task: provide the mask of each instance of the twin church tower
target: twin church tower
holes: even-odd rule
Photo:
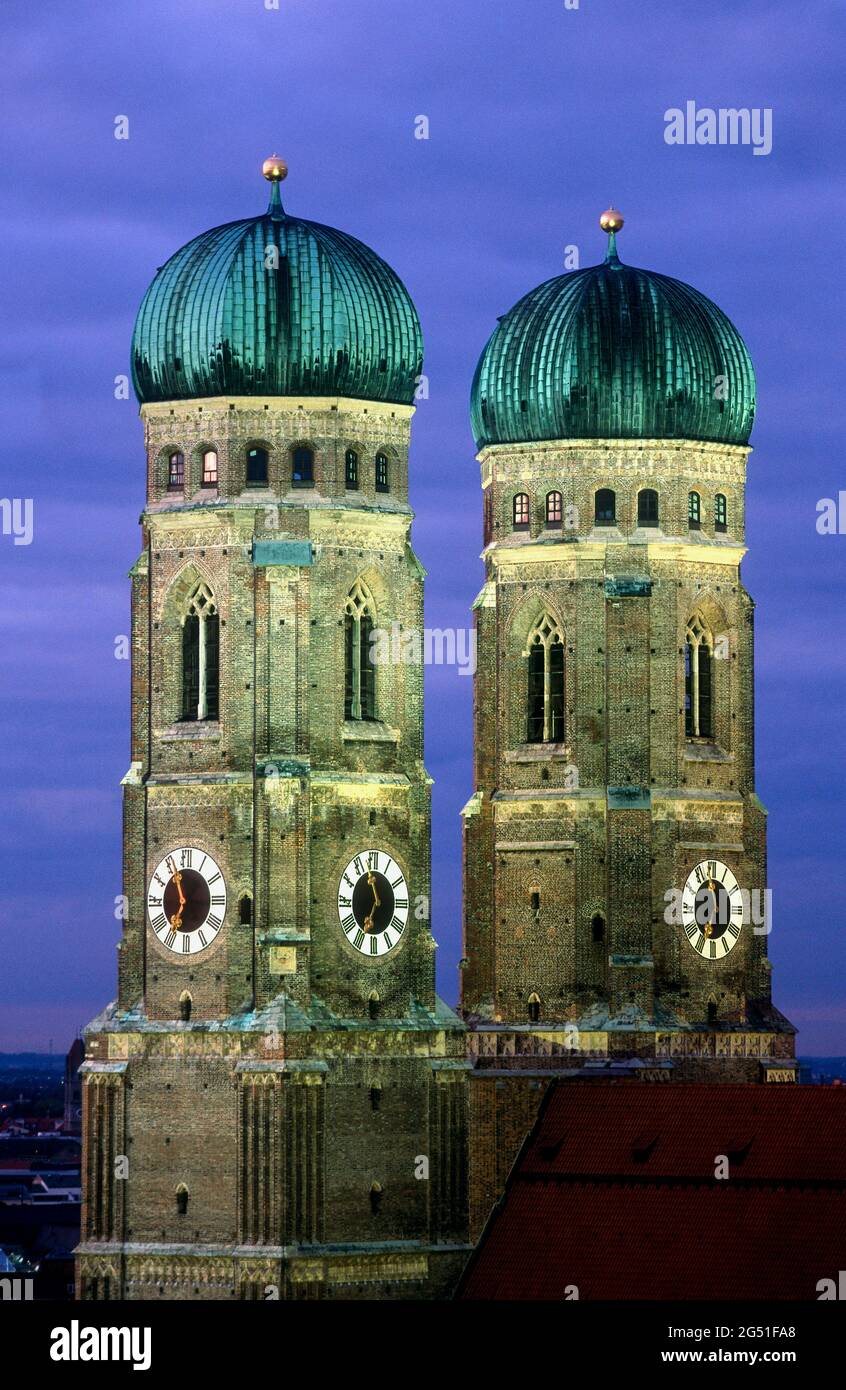
[[[683,283],[621,264],[614,241],[623,219],[609,209],[605,261],[541,284],[499,321],[477,368],[471,407],[482,472],[485,582],[476,601],[475,789],[464,810],[464,952],[460,1011],[437,998],[430,901],[430,782],[423,760],[423,668],[370,661],[374,629],[422,630],[424,572],[412,548],[407,451],[423,356],[419,317],[399,277],[351,235],[287,214],[279,196],[286,165],[274,157],[263,166],[273,192],[267,212],[196,236],[159,270],[140,307],[131,348],[148,458],[142,553],[132,570],[132,756],[124,784],[124,891],[118,998],[85,1031],[83,1231],[77,1259],[79,1297],[94,1299],[412,1299],[449,1296],[551,1079],[794,1081],[793,1029],[770,1002],[764,811],[754,793],[752,603],[741,584],[745,463],[754,409],[754,375],[742,338],[714,304]]]

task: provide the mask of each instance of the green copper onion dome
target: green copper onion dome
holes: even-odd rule
[[[226,395],[337,396],[411,404],[422,365],[422,338],[417,312],[401,280],[377,254],[350,235],[321,224],[289,216],[282,207],[278,186],[288,169],[275,155],[262,168],[274,191],[266,214],[222,225],[194,238],[163,265],[144,296],[135,324],[132,346],[133,383],[141,403]]]
[[[473,382],[471,400],[472,427],[478,446],[570,438],[681,439],[743,445],[749,440],[755,409],[755,377],[749,354],[739,333],[718,306],[690,286],[664,275],[624,265],[616,252],[616,234],[624,220],[614,208],[599,219],[609,238],[607,257],[601,264],[552,278],[523,297],[499,322],[482,353]]]

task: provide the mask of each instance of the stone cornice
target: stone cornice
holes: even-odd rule
[[[604,562],[607,558],[622,564],[635,565],[682,562],[737,568],[747,552],[747,547],[733,542],[705,543],[672,536],[635,544],[624,541],[609,542],[592,539],[574,539],[568,542],[528,541],[517,544],[493,544],[482,553],[499,569],[517,568],[523,565],[557,563],[568,564],[574,572],[580,562],[589,561]]]
[[[141,404],[139,414],[144,421],[158,418],[185,417],[218,410],[228,411],[230,407],[242,412],[266,411],[285,416],[300,411],[309,414],[317,414],[335,410],[339,413],[359,413],[410,420],[416,409],[415,405],[410,405],[336,396],[324,397],[264,396],[207,397]]]
[[[510,458],[543,462],[560,459],[567,455],[590,455],[592,460],[598,456],[634,468],[641,467],[657,454],[680,456],[686,459],[701,456],[713,458],[721,457],[741,469],[752,451],[751,447],[699,441],[656,439],[568,439],[485,446],[476,456],[480,464],[499,462]]]

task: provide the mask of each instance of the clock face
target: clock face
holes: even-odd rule
[[[408,885],[399,866],[387,851],[370,849],[353,858],[341,874],[337,898],[340,925],[349,943],[363,955],[373,958],[383,957],[400,945],[406,930],[409,902]]]
[[[222,927],[226,909],[226,887],[222,872],[211,856],[196,848],[182,847],[173,850],[159,863],[150,880],[147,902],[150,924],[158,940],[173,954],[184,957],[196,955],[211,945]]]
[[[694,867],[685,883],[682,896],[682,921],[685,934],[695,950],[706,959],[717,960],[724,958],[737,943],[742,928],[744,907],[741,890],[731,869],[719,860],[701,861]]]

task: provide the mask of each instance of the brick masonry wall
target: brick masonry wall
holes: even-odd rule
[[[766,816],[754,787],[753,604],[743,586],[745,449],[653,441],[572,441],[485,448],[480,455],[486,522],[485,583],[474,607],[479,652],[475,696],[475,789],[464,811],[464,948],[461,1009],[471,1026],[471,1151],[473,1232],[477,1234],[529,1124],[530,1081],[516,1073],[534,1067],[571,1078],[585,1062],[639,1059],[656,1078],[766,1080],[772,1065],[792,1060],[792,1032],[772,1005],[767,939],[747,924],[730,955],[714,963],[696,954],[677,923],[664,920],[668,896],[703,858],[723,860],[746,890],[766,889]],[[545,612],[559,626],[565,649],[565,734],[559,744],[527,744],[528,637]],[[720,646],[713,668],[713,738],[686,737],[684,657],[686,625],[698,613]],[[658,528],[637,526],[637,494],[647,486],[659,494]],[[594,497],[600,487],[616,493],[616,525],[594,525]],[[551,490],[562,493],[563,526],[546,525],[546,497]],[[518,492],[530,497],[530,526],[513,528],[513,501]],[[716,493],[727,497],[727,529],[718,533],[713,522]],[[701,494],[701,526],[688,527],[689,491]],[[639,789],[628,804],[608,794],[613,787]],[[529,995],[540,998],[538,1023],[530,1021]],[[645,582],[646,592],[626,590],[630,580]]]
[[[376,627],[423,628],[423,571],[412,550],[407,485],[410,408],[338,401],[249,400],[143,407],[150,493],[142,524],[143,551],[132,573],[132,764],[124,785],[124,888],[128,909],[120,952],[118,1011],[91,1025],[84,1142],[100,1224],[89,1239],[108,1236],[109,1251],[82,1248],[79,1289],[88,1297],[262,1298],[268,1282],[284,1297],[443,1296],[457,1277],[467,1252],[467,1100],[464,1028],[435,1002],[430,903],[430,782],[423,764],[423,672],[420,664],[389,663],[376,670],[376,721],[365,726],[344,721],[344,615],[347,596],[358,579],[370,594]],[[185,844],[213,856],[227,881],[226,915],[214,944],[194,958],[176,958],[162,946],[146,922],[149,875],[166,853]],[[407,876],[411,908],[402,946],[385,958],[366,960],[348,944],[338,922],[337,887],[348,860],[370,847],[389,851]],[[181,721],[181,623],[191,591],[202,580],[211,591],[220,621],[220,712],[216,721]],[[254,541],[308,541],[312,564],[255,564]],[[305,442],[315,451],[314,487],[291,486],[291,450]],[[246,449],[257,443],[269,452],[268,487],[246,487]],[[167,488],[167,457],[174,449],[185,453],[186,485],[177,494]],[[208,447],[218,451],[218,488],[201,487],[201,456]],[[345,488],[344,459],[348,446],[359,452],[359,489]],[[375,452],[388,456],[390,492],[375,492]],[[106,1085],[121,1108],[121,1140],[101,1102]],[[128,1178],[115,1179],[111,1164],[118,1142],[129,1162]],[[359,1247],[345,1262],[321,1252],[323,1244]],[[182,992],[191,995],[191,1022],[178,1022]],[[188,1210],[178,1213],[178,1185],[188,1188]],[[374,1182],[382,1187],[377,1211],[370,1199]],[[287,1247],[291,1259],[260,1253]],[[240,921],[245,896],[252,920]],[[255,1248],[256,1260],[233,1253]]]

